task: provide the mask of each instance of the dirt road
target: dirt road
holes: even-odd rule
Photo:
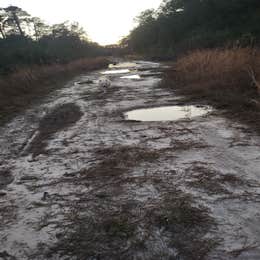
[[[175,121],[153,122],[126,121],[123,116],[123,112],[138,108],[175,105],[182,103],[182,98],[160,86],[160,64],[145,62],[136,62],[136,64],[121,64],[104,73],[110,77],[112,84],[106,92],[99,88],[96,82],[103,71],[99,71],[77,77],[60,90],[52,93],[39,104],[32,107],[0,129],[0,259],[8,260],[37,259],[191,259],[260,259],[260,138],[246,126],[235,123],[221,116],[221,111],[214,111],[204,116],[183,119]]]

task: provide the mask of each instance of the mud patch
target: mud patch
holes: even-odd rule
[[[242,179],[235,175],[230,173],[224,174],[214,169],[207,167],[203,165],[196,165],[196,164],[187,169],[186,173],[187,177],[187,183],[189,186],[203,191],[210,195],[232,194],[237,187],[242,186],[252,187],[252,183],[248,180]]]
[[[194,201],[190,195],[186,194],[179,190],[174,190],[167,194],[158,208],[152,214],[153,221],[167,232],[169,232],[171,239],[170,246],[176,248],[177,252],[175,259],[204,259],[211,250],[216,246],[218,241],[207,237],[207,233],[213,228],[215,228],[215,224],[214,220],[210,215],[209,210],[205,207],[199,205],[195,205]]]
[[[158,151],[151,149],[143,148],[136,146],[114,146],[102,149],[97,149],[96,152],[98,156],[109,156],[113,158],[117,159],[118,163],[123,164],[127,166],[132,166],[138,163],[146,161],[150,161],[151,162],[158,158],[159,154]]]
[[[151,149],[147,149],[134,146],[114,146],[109,148],[99,149],[96,150],[96,157],[99,163],[89,169],[85,171],[81,172],[82,177],[91,178],[107,178],[116,177],[120,178],[121,175],[125,173],[128,169],[132,167],[137,166],[141,163],[149,162],[152,163],[156,161],[159,157],[159,152]]]
[[[196,141],[188,139],[183,139],[185,140],[172,140],[171,142],[172,148],[167,149],[169,150],[176,151],[182,151],[194,149],[204,149],[209,147],[210,146],[203,142],[203,140],[199,141]]]
[[[209,232],[216,227],[208,209],[195,203],[192,197],[181,190],[177,190],[172,183],[165,182],[164,175],[156,176],[134,176],[130,174],[143,163],[156,163],[161,151],[133,146],[120,146],[116,145],[111,147],[95,150],[96,157],[99,161],[96,165],[83,172],[77,177],[80,184],[88,187],[88,191],[81,194],[77,201],[68,205],[70,210],[65,212],[65,218],[62,229],[56,236],[58,240],[54,247],[48,252],[47,257],[66,257],[78,259],[151,259],[205,259],[208,253],[216,246],[218,241],[209,237]],[[152,183],[156,190],[160,191],[160,195],[147,198],[145,202],[135,197],[141,187],[146,187]]]
[[[0,259],[3,260],[17,260],[17,258],[11,255],[6,251],[2,251],[1,253],[0,251]]]
[[[3,189],[4,189],[10,184],[14,181],[14,178],[9,170],[0,170],[0,190]]]
[[[56,236],[61,239],[60,240],[48,254],[48,257],[59,254],[59,256],[68,256],[77,259],[117,259],[125,254],[129,246],[127,241],[133,237],[136,231],[136,225],[131,224],[130,210],[122,209],[122,210],[114,205],[114,210],[112,204],[108,203],[109,204],[102,207],[89,209],[92,214],[87,214],[87,212],[82,213],[82,209],[76,208],[67,215],[66,221],[70,224],[65,227],[65,233],[61,233]]]
[[[17,215],[17,208],[14,204],[13,202],[9,203],[7,201],[5,205],[1,204],[0,213],[0,231],[4,229],[9,225],[16,221]],[[4,248],[0,248],[0,250],[2,249]]]
[[[47,145],[46,141],[55,133],[69,127],[77,122],[81,118],[83,114],[78,106],[72,103],[66,103],[68,104],[63,104],[56,107],[48,114],[41,119],[38,129],[30,142],[26,146],[24,150],[24,154],[32,153],[33,157],[34,157],[40,154],[44,154],[46,145]]]
[[[86,79],[86,80],[75,82],[75,85],[81,85],[90,84],[94,84],[94,81],[90,79]]]

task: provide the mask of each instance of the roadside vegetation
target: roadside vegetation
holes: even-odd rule
[[[80,73],[101,68],[107,65],[108,61],[105,57],[110,54],[111,49],[100,46],[89,39],[86,33],[80,25],[75,22],[71,23],[67,21],[60,24],[49,25],[37,17],[32,16],[20,8],[15,6],[11,6],[4,8],[0,8],[0,122],[11,116],[16,112],[27,106],[38,98],[47,94],[54,89],[63,85],[65,81],[71,77]]]
[[[209,98],[218,103],[220,107],[226,107],[231,106],[252,108],[252,109],[260,107],[259,101],[260,85],[256,78],[260,73],[260,54],[259,50],[250,48],[235,48],[231,49],[223,49],[201,50],[194,51],[178,59],[173,66],[175,68],[167,73],[168,79],[173,80],[182,92],[188,94],[194,94]]]
[[[164,57],[170,58],[191,50],[210,48],[241,46],[239,47],[251,46],[259,44],[260,29],[258,25],[260,22],[260,2],[257,0],[231,0],[233,1],[219,0],[163,0],[158,10],[150,9],[142,12],[136,19],[138,25],[134,28],[128,36],[122,40],[122,45],[127,46],[130,51],[152,57]]]
[[[231,49],[223,49],[201,50],[194,51],[178,59],[173,65],[173,69],[168,71],[163,84],[167,87],[177,90],[179,94],[185,95],[190,100],[197,100],[208,103],[222,109],[227,109],[228,115],[251,124],[260,131],[260,125],[259,121],[260,113],[260,84],[258,80],[260,73],[260,53],[258,49],[246,48],[235,48]]]
[[[33,103],[52,91],[63,86],[67,80],[76,75],[105,67],[110,63],[105,57],[97,57],[95,58],[88,58],[78,59],[65,64],[54,64],[41,66],[35,65],[31,67],[26,67],[4,77],[0,77],[0,122],[4,122],[22,109]]]
[[[6,8],[0,8],[0,58],[0,75],[6,75],[15,72],[22,68],[37,65],[41,66],[55,64],[65,64],[74,60],[85,58],[88,58],[107,55],[107,50],[106,49],[91,41],[82,27],[76,22],[72,22],[66,21],[59,24],[49,25],[37,17],[32,16],[20,8],[15,6],[10,6]]]

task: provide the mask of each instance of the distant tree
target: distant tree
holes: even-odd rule
[[[88,36],[86,32],[83,28],[83,27],[80,26],[78,22],[73,22],[68,25],[69,31],[70,29],[71,35],[72,35],[76,36],[83,40],[89,40],[88,37]]]
[[[153,52],[160,51],[185,50],[195,48],[208,48],[221,46],[236,42],[243,42],[243,47],[248,41],[248,44],[256,43],[260,41],[260,0],[167,0],[163,0],[158,10],[147,10],[141,13],[136,19],[138,23],[137,27],[133,29],[127,38],[128,47],[134,51],[139,52]]]
[[[8,74],[20,67],[36,64],[66,63],[79,58],[88,57],[94,57],[100,55],[106,55],[107,53],[104,48],[95,43],[91,42],[88,38],[87,34],[81,26],[76,22],[71,23],[67,21],[63,23],[57,24],[50,26],[46,24],[38,17],[33,17],[25,11],[18,7],[14,6],[10,6],[6,8],[0,8],[0,74]]]
[[[29,20],[33,27],[34,35],[33,35],[36,40],[38,40],[45,35],[51,34],[50,33],[50,27],[41,20],[40,18],[36,17],[31,17]]]
[[[5,21],[7,18],[7,16],[4,9],[2,8],[0,8],[0,33],[2,38],[4,39],[6,36],[5,37],[4,26]]]
[[[67,26],[67,21],[62,23],[52,25],[50,29],[51,29],[52,35],[54,38],[65,37],[70,35],[70,32]]]
[[[135,19],[135,21],[140,25],[138,26],[142,26],[147,25],[151,23],[155,20],[156,16],[156,13],[154,9],[148,9],[144,11],[139,14]]]
[[[65,21],[65,22],[59,24],[55,24],[51,27],[52,35],[54,38],[65,37],[76,37],[80,39],[84,39],[87,40],[87,38],[88,38],[86,33],[82,27],[80,27],[79,23],[75,22],[71,23],[69,21]]]
[[[26,35],[25,34],[22,28],[22,23],[25,22],[27,23],[30,16],[27,12],[16,6],[10,6],[6,8],[4,8],[8,18],[6,19],[5,24],[6,24],[11,27],[15,25],[17,29],[19,34],[22,36]],[[15,28],[12,28],[11,31],[13,33],[16,31]]]

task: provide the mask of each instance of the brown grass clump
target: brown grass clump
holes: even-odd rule
[[[103,182],[106,178],[109,179],[115,177],[118,179],[123,174],[133,167],[134,167],[142,163],[152,163],[156,161],[159,157],[159,153],[156,151],[135,146],[118,146],[116,145],[111,147],[102,149],[96,150],[96,156],[100,161],[100,162],[88,170],[81,173],[82,177],[89,178],[97,178],[99,182],[101,177]]]
[[[54,89],[61,86],[70,77],[79,73],[99,69],[108,65],[109,61],[104,58],[100,57],[98,58],[81,59],[65,64],[54,64],[46,66],[36,66],[29,68],[20,69],[20,70],[6,77],[0,78],[0,119],[20,110],[22,108],[26,106],[37,98],[40,97]]]
[[[210,212],[207,208],[200,205],[195,205],[193,199],[190,195],[186,194],[179,190],[175,190],[167,194],[167,196],[161,204],[161,206],[154,210],[151,216],[154,218],[156,223],[171,234],[171,243],[174,248],[177,249],[177,254],[175,259],[180,259],[189,260],[205,259],[211,250],[217,245],[218,241],[207,237],[209,230],[213,230],[216,224],[213,218],[211,217]]]
[[[260,109],[259,97],[260,95],[260,51],[256,49],[246,48],[235,48],[233,49],[197,50],[179,59],[175,64],[175,70],[168,73],[169,78],[174,80],[182,89],[185,93],[192,94],[199,94],[205,97],[207,97],[224,105],[242,105],[249,104]]]

